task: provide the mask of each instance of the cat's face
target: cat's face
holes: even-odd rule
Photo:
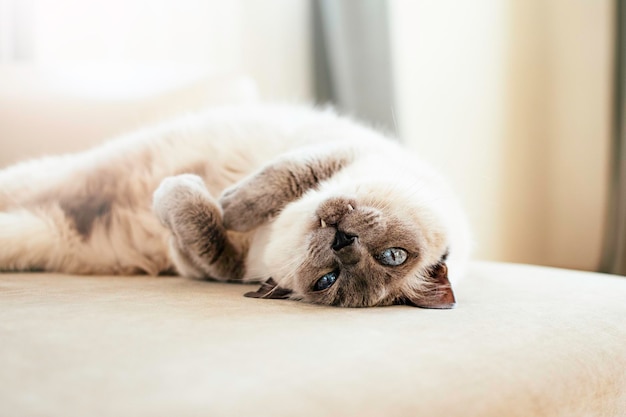
[[[405,196],[405,190],[384,187],[380,190],[369,190],[351,195],[324,196],[312,193],[288,206],[275,221],[266,254],[266,258],[274,279],[271,284],[265,286],[265,293],[284,296],[314,303],[348,307],[362,307],[403,303],[426,307],[449,308],[454,304],[454,298],[448,282],[446,261],[449,251],[450,240],[446,232],[446,226],[428,206]]]

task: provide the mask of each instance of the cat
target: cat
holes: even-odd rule
[[[334,306],[361,307],[403,304],[428,308],[451,308],[456,304],[451,282],[462,276],[469,252],[468,224],[456,198],[441,176],[392,138],[333,111],[294,106],[260,105],[215,108],[131,133],[84,152],[25,161],[0,171],[0,270],[38,270],[80,274],[178,274],[189,277],[242,282],[262,282],[261,288],[245,295],[260,298],[285,298]]]

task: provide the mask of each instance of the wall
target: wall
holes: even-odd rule
[[[541,0],[410,1],[391,0],[391,11],[398,128],[404,140],[447,174],[468,210],[475,234],[477,258],[559,266],[581,269],[595,269],[598,264],[605,209],[609,134],[612,28],[612,3],[608,0],[589,1]]]
[[[608,166],[610,147],[612,61],[613,49],[613,1],[573,1],[560,0],[551,2],[548,12],[551,44],[551,63],[550,81],[552,86],[549,112],[551,116],[548,134],[550,141],[549,200],[549,231],[545,261],[554,265],[588,269],[599,264],[608,188]]]

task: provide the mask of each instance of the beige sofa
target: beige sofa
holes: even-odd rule
[[[402,416],[564,416],[626,416],[626,278],[522,265],[475,262],[456,290],[458,305],[454,310],[424,310],[405,306],[365,309],[340,309],[279,300],[261,300],[242,297],[250,286],[200,281],[176,277],[105,277],[0,273],[0,416]],[[68,125],[81,127],[81,120],[69,123],[72,107],[62,105],[76,99],[43,87],[30,96],[0,94],[0,107],[10,105],[12,121],[7,125],[6,112],[0,111],[1,154],[9,163],[18,138],[37,139],[35,122],[41,117],[31,106],[51,106],[39,127],[61,140],[45,146],[79,148],[85,143],[73,141]],[[134,108],[146,108],[145,121],[206,103],[216,85],[207,80],[191,89],[179,84],[171,91],[136,100]],[[222,102],[255,99],[246,80],[226,76],[218,85],[233,87]],[[119,106],[109,96],[109,130],[127,128]],[[95,97],[80,98],[83,113],[106,111]],[[22,141],[18,151],[37,154],[36,142]],[[6,142],[9,124],[11,135],[21,132],[17,117],[24,119],[23,135]],[[186,102],[185,90],[195,98]],[[170,97],[178,97],[179,108]],[[41,94],[55,98],[46,101]]]
[[[279,300],[261,300],[242,297],[248,286],[197,281],[174,277],[82,277],[51,274],[0,274],[0,415],[7,416],[393,416],[541,416],[626,416],[626,282],[623,278],[519,265],[475,263],[457,290],[458,308],[449,311],[423,310],[404,306],[366,309],[340,309]]]

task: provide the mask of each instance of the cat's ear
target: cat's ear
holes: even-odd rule
[[[429,279],[433,286],[427,292],[413,296],[406,296],[396,302],[399,304],[404,304],[422,308],[435,309],[453,309],[456,303],[454,294],[451,287],[448,277],[448,269],[445,262],[441,262],[431,267],[428,273]]]
[[[278,299],[288,299],[293,290],[286,289],[279,286],[273,279],[274,278],[269,278],[266,282],[262,284],[260,288],[256,291],[249,292],[244,294],[245,297],[255,298]]]

